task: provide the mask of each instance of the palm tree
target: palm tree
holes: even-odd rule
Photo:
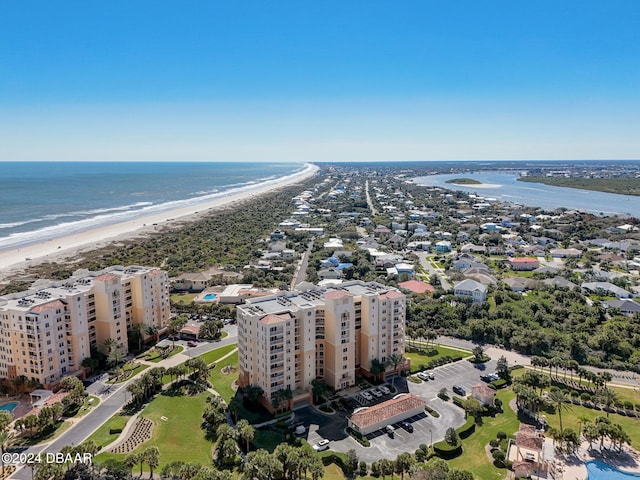
[[[144,458],[144,460],[148,465],[150,469],[150,479],[154,479],[153,478],[154,469],[159,465],[159,458],[160,452],[158,446],[151,446],[143,451],[142,455]]]
[[[108,364],[113,366],[117,365],[121,363],[125,356],[124,354],[119,348],[115,347],[110,351],[108,355],[107,362]]]
[[[0,431],[0,450],[1,458],[0,462],[2,471],[2,478],[4,478],[5,470],[5,461],[4,463],[5,454],[4,456],[6,450],[10,444],[12,439],[12,435],[10,431],[5,428]]]
[[[392,373],[393,373],[391,384],[394,387],[395,377],[397,375],[397,371],[400,365],[404,364],[405,360],[403,355],[401,354],[393,354],[389,357],[388,361],[389,365],[393,367]]]
[[[372,374],[374,378],[378,378],[385,373],[385,367],[384,365],[379,359],[375,358],[371,360],[370,370],[371,376]]]
[[[596,398],[598,402],[602,403],[605,407],[606,415],[608,418],[612,405],[616,402],[617,398],[617,393],[610,389],[606,388],[599,393]]]
[[[249,453],[250,444],[253,440],[255,436],[255,428],[245,419],[243,419],[238,422],[236,427],[238,431],[239,439],[245,442],[246,446],[245,452]]]
[[[117,346],[117,341],[111,338],[107,338],[103,343],[104,348],[105,347],[107,355]]]
[[[554,390],[549,392],[548,396],[548,400],[554,405],[559,415],[559,419],[560,433],[564,432],[563,431],[562,416],[562,410],[569,410],[569,405],[565,402],[567,402],[567,398],[565,394],[560,390]]]
[[[175,346],[175,337],[176,333],[180,331],[187,323],[187,317],[184,315],[179,315],[171,319],[169,323],[168,328],[171,333],[172,341],[172,348],[176,347]]]

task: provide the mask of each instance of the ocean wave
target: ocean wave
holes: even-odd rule
[[[176,200],[155,204],[148,202],[138,202],[134,204],[125,206],[90,210],[77,212],[73,215],[69,212],[52,216],[47,220],[54,220],[81,214],[85,216],[92,215],[87,218],[58,223],[27,231],[15,232],[0,238],[0,249],[6,249],[23,245],[37,243],[92,229],[97,227],[111,225],[124,222],[154,214],[166,212],[185,207],[194,207],[212,200],[285,182],[306,170],[313,169],[312,165],[306,165],[305,168],[299,169],[288,175],[282,177],[270,176],[244,183],[224,186],[222,190],[186,199]],[[44,220],[39,219],[24,223],[31,223]]]

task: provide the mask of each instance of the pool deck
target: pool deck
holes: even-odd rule
[[[210,288],[206,289],[200,293],[194,298],[193,303],[218,303],[220,294],[221,292],[219,288]],[[204,298],[208,295],[215,295],[215,298],[209,299]]]
[[[24,416],[28,414],[32,408],[30,403],[30,399],[28,395],[22,395],[20,396],[11,396],[0,399],[0,405],[3,405],[14,402],[17,402],[18,404],[11,412],[15,418],[19,418]]]
[[[594,442],[592,450],[589,450],[589,446],[588,442],[583,442],[575,455],[564,456],[558,455],[556,457],[557,466],[562,473],[557,479],[570,480],[587,480],[588,476],[586,463],[593,460],[597,460],[614,467],[624,472],[640,474],[640,453],[630,446],[626,445],[620,454],[615,450],[607,450],[606,448],[601,452],[599,448],[599,442]],[[608,442],[604,442],[606,447]]]

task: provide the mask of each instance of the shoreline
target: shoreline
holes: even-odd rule
[[[158,232],[165,227],[173,228],[232,205],[305,180],[316,174],[320,167],[308,163],[304,170],[279,179],[251,186],[244,190],[200,203],[155,213],[118,223],[102,226],[64,235],[56,238],[8,249],[0,252],[0,281],[24,269],[41,263],[61,260],[120,241],[129,240],[150,233]]]

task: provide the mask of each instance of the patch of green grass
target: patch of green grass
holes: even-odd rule
[[[414,373],[425,369],[429,362],[433,361],[445,356],[451,357],[457,360],[467,357],[471,355],[470,351],[454,349],[438,345],[432,349],[436,353],[432,355],[428,355],[424,352],[419,351],[409,352],[405,352],[405,357],[411,360],[411,372]],[[431,346],[423,345],[428,353],[431,349]]]
[[[91,411],[95,407],[100,404],[100,400],[97,396],[88,395],[85,399],[83,404],[73,416],[72,418],[78,418],[82,417]]]
[[[324,469],[324,474],[322,478],[325,480],[347,480],[341,468],[334,463],[327,465]]]
[[[175,355],[183,351],[185,347],[178,345],[171,350],[173,351],[166,356],[162,356],[160,353],[157,357],[150,358],[147,360],[154,363],[157,363],[165,359]]]
[[[109,433],[111,429],[122,429],[126,424],[130,417],[130,416],[119,414],[121,413],[116,413],[98,428],[87,440],[90,440],[101,446],[105,446],[116,440],[120,434],[113,434]]]
[[[151,440],[140,445],[134,452],[139,453],[151,445],[157,446],[160,450],[160,462],[157,472],[164,466],[175,461],[180,461],[197,463],[208,466],[212,462],[211,442],[205,439],[205,433],[200,427],[202,420],[202,413],[206,406],[206,399],[209,394],[205,392],[195,396],[178,396],[158,395],[139,415],[150,419],[154,423]],[[100,464],[110,457],[121,460],[126,456],[122,454],[102,453],[96,459]],[[163,421],[162,417],[168,419]]]
[[[232,344],[230,345],[224,346],[201,355],[199,356],[209,365],[215,362],[228,353],[232,351],[236,348],[236,344]]]
[[[499,391],[497,396],[503,403],[503,413],[499,414],[494,418],[488,417],[483,417],[483,425],[477,426],[475,432],[470,436],[462,441],[463,454],[449,461],[449,467],[471,471],[476,478],[487,480],[500,480],[504,479],[507,471],[494,466],[485,453],[485,447],[492,439],[496,438],[500,430],[512,436],[518,429],[520,423],[515,413],[509,406],[509,401],[515,398],[515,394],[509,390]]]
[[[126,374],[116,380],[110,380],[105,383],[109,384],[114,384],[121,383],[129,379],[135,375],[149,367],[150,366],[139,363],[133,364],[135,365],[129,364],[125,365],[123,369]]]
[[[192,303],[194,299],[198,296],[198,293],[174,293],[170,295],[170,301],[177,304],[182,304],[187,305]]]
[[[581,423],[579,419],[584,418],[592,422],[598,417],[603,417],[607,415],[605,411],[593,409],[579,405],[575,405],[568,403],[566,408],[562,413],[562,418],[563,428],[572,428],[575,432],[579,431]],[[631,418],[614,413],[610,413],[608,418],[613,423],[620,424],[625,432],[631,437],[631,445],[636,449],[640,448],[640,420]],[[546,412],[542,412],[546,417],[547,423],[552,427],[559,429],[559,417],[558,413],[550,414]]]
[[[237,351],[223,360],[216,362],[216,365],[214,369],[210,370],[209,379],[214,390],[219,393],[224,400],[228,404],[235,394],[235,391],[232,387],[233,383],[237,380],[238,376],[237,368],[238,364],[238,354]],[[224,367],[233,367],[234,369],[228,373],[222,373]]]
[[[16,438],[13,442],[13,446],[31,446],[49,443],[57,438],[71,427],[72,423],[69,421],[62,421],[57,423],[53,426],[35,435]]]

